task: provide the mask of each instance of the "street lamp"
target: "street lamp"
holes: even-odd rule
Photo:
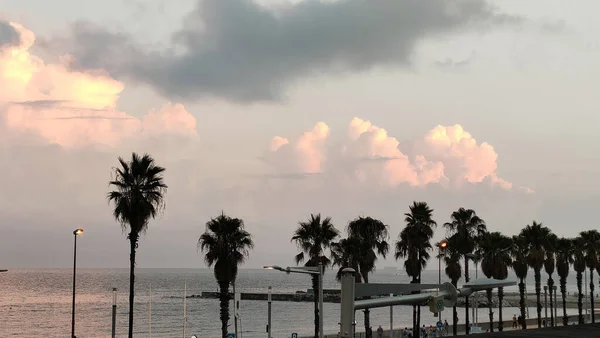
[[[77,236],[83,234],[83,229],[79,228],[73,231],[74,239],[74,247],[73,268],[73,272],[72,305],[72,329],[71,338],[75,338],[75,303],[76,281],[76,265],[77,243]]]
[[[268,266],[264,266],[264,269],[268,269],[282,271],[288,274],[292,273],[307,274],[314,275],[318,275],[319,279],[318,285],[319,303],[319,338],[324,338],[323,327],[323,272],[324,274],[322,262],[316,267],[289,267],[283,268],[279,266],[275,265]]]
[[[471,307],[472,313],[472,318],[474,321],[476,326],[477,324],[478,326],[478,293],[474,293],[473,296],[473,306]],[[466,257],[472,259],[475,265],[475,278],[477,281],[478,277],[478,262],[479,256],[475,254],[471,253],[472,254],[467,254]],[[466,323],[467,326],[470,323]]]
[[[448,245],[448,241],[444,239],[438,245],[439,252],[438,253],[438,294],[439,292],[440,287],[441,289],[441,260],[442,256],[441,254],[442,250],[446,249]],[[438,314],[438,321],[442,322],[441,321],[442,319],[442,315],[440,311]]]

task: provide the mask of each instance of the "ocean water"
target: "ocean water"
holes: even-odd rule
[[[0,337],[69,337],[71,328],[72,269],[11,269],[7,272],[0,274]],[[203,291],[218,291],[212,270],[206,269],[136,269],[135,337],[157,337],[183,337],[183,282],[187,282],[187,295],[198,294]],[[128,310],[128,269],[77,269],[76,322],[76,335],[81,338],[92,337],[111,337],[112,288],[118,288],[117,327],[117,337],[127,336]],[[305,291],[311,287],[310,276],[258,269],[248,269],[239,271],[236,287],[240,292],[266,292],[268,286],[272,286],[274,293]],[[300,335],[309,335],[314,331],[313,316],[313,304],[306,302],[273,302],[272,309],[273,337],[286,338],[294,332]],[[188,299],[186,337],[195,334],[199,337],[220,337],[219,303],[216,299]],[[263,301],[240,301],[240,330],[242,338],[264,337],[267,320],[267,303]],[[338,329],[340,304],[324,303],[324,319],[325,333],[336,333]],[[381,269],[371,276],[371,282],[405,283],[409,281],[408,277],[393,270]],[[400,328],[411,324],[412,307],[396,306],[394,310],[394,326]],[[389,308],[371,309],[371,326],[389,328]],[[327,271],[324,282],[324,288],[340,288],[332,271]],[[437,283],[438,271],[426,271],[423,275],[423,283]],[[422,324],[433,325],[436,320],[426,307],[422,312]],[[362,311],[356,311],[357,331],[361,331]],[[519,310],[507,307],[504,312],[506,320]],[[577,291],[573,274],[569,279],[569,292]],[[479,309],[480,321],[487,319],[487,309]],[[533,273],[528,280],[528,290],[533,293]],[[451,322],[451,310],[446,310],[442,315]],[[464,322],[464,310],[458,310],[460,322]],[[517,288],[507,288],[506,292],[516,292]],[[532,308],[529,313],[534,316],[536,311]]]

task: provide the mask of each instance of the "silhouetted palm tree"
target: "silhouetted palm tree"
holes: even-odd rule
[[[594,278],[593,278],[595,270],[598,265],[598,255],[600,252],[600,233],[596,230],[588,230],[580,233],[583,245],[583,250],[585,254],[585,261],[586,265],[590,272],[590,297],[591,317],[592,323],[595,323],[594,291]]]
[[[229,318],[229,302],[230,298],[229,289],[230,285],[235,282],[239,266],[245,261],[254,245],[250,234],[244,228],[244,223],[242,219],[232,218],[222,213],[218,217],[210,219],[206,224],[206,231],[200,237],[198,241],[198,246],[203,253],[205,261],[210,268],[214,265],[214,273],[219,289],[221,332],[222,338],[226,338]]]
[[[549,292],[550,303],[551,315],[550,320],[550,324],[553,328],[554,324],[554,311],[551,310],[554,309],[554,300],[553,296],[554,288],[554,281],[551,275],[554,273],[556,262],[555,257],[555,253],[558,237],[554,234],[549,232],[548,236],[545,248],[544,247],[545,253],[544,268],[548,276],[547,284]]]
[[[388,229],[389,227],[379,220],[369,217],[363,217],[361,216],[351,221],[347,226],[348,238],[356,238],[361,248],[357,262],[362,279],[364,283],[369,283],[369,274],[375,270],[375,264],[378,254],[385,258],[389,250],[389,245],[387,241],[389,238]],[[364,309],[364,317],[365,333],[370,327],[370,320],[369,309]]]
[[[477,238],[483,234],[487,229],[484,220],[477,216],[476,212],[472,209],[461,208],[451,214],[451,222],[444,223],[444,227],[452,234],[456,234],[458,243],[459,252],[464,259],[464,269],[465,283],[469,283],[468,255],[473,253],[476,248],[477,242]],[[465,297],[465,320],[466,334],[469,334],[470,330],[469,321],[469,297]]]
[[[155,165],[154,159],[148,154],[140,156],[134,152],[129,163],[119,156],[118,160],[121,167],[113,169],[113,177],[109,184],[114,190],[109,192],[107,196],[109,201],[114,203],[113,215],[120,224],[124,232],[128,231],[127,238],[130,243],[130,277],[129,300],[129,322],[128,337],[133,338],[133,321],[135,286],[135,272],[136,252],[140,235],[147,230],[150,219],[154,219],[164,206],[164,195],[168,186],[163,182],[164,168]]]
[[[362,283],[362,277],[360,274],[356,258],[360,256],[360,240],[357,238],[346,238],[331,244],[330,251],[331,249],[332,265],[334,266],[338,266],[339,268],[336,274],[336,280],[341,281],[343,268],[351,268],[355,270],[355,283]]]
[[[573,267],[576,272],[576,276],[578,292],[578,324],[584,324],[583,307],[583,274],[586,268],[585,255],[583,251],[583,247],[584,245],[582,237],[578,237],[573,240],[573,244],[576,249],[574,253],[574,260]]]
[[[572,240],[563,237],[557,240],[556,245],[556,269],[558,274],[560,278],[560,287],[562,299],[563,315],[563,326],[568,326],[568,319],[566,307],[566,298],[567,292],[566,288],[567,280],[569,274],[570,264],[572,264],[574,260],[574,246]]]
[[[331,261],[326,254],[326,250],[330,248],[335,239],[339,236],[339,232],[332,223],[330,216],[322,220],[320,214],[315,215],[311,213],[310,220],[299,222],[298,227],[295,231],[291,241],[296,243],[301,252],[295,256],[296,265],[306,260],[305,266],[316,267],[321,263],[324,268],[330,265]],[[314,312],[315,338],[319,336],[319,320],[318,297],[318,275],[312,275],[312,285],[314,297]]]
[[[541,315],[542,311],[541,296],[541,270],[544,265],[545,255],[545,251],[544,249],[547,245],[547,240],[551,230],[536,221],[533,221],[532,225],[528,225],[520,231],[520,236],[525,239],[529,246],[529,253],[527,257],[528,265],[534,269],[535,287],[537,303],[537,317],[538,327],[542,328],[542,320]]]
[[[529,245],[526,239],[521,236],[513,236],[513,248],[512,253],[513,262],[512,266],[515,273],[519,280],[519,285],[518,283],[520,298],[520,313],[522,321],[521,322],[522,329],[527,329],[525,294],[525,283],[528,272],[527,258],[529,255]]]
[[[445,266],[446,264],[445,271],[446,274],[450,279],[455,288],[462,274],[462,269],[460,263],[461,256],[458,250],[457,242],[455,236],[448,238],[448,245],[443,251]],[[456,336],[457,334],[458,317],[457,313],[456,304],[453,304],[453,335]]]
[[[511,264],[510,250],[512,246],[512,239],[503,235],[499,232],[494,232],[490,233],[486,232],[479,238],[477,252],[477,256],[481,257],[481,267],[484,274],[487,278],[506,279],[508,274],[508,268]],[[490,331],[493,332],[493,318],[492,289],[487,289],[486,293],[488,301],[490,326]],[[499,330],[502,330],[502,310],[503,288],[498,288],[499,308]]]
[[[411,283],[421,283],[421,272],[426,266],[430,256],[429,251],[432,249],[431,242],[437,223],[432,219],[433,211],[426,202],[414,202],[409,208],[410,212],[405,214],[405,219],[406,227],[402,230],[396,243],[395,254],[396,260],[403,258],[405,259],[404,265],[407,273],[412,279]],[[420,324],[420,306],[413,306],[413,332],[418,332]]]

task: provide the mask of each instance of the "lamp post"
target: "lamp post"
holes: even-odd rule
[[[76,265],[77,243],[77,236],[81,234],[83,234],[83,229],[79,228],[73,231],[74,239],[74,246],[73,269],[73,276],[72,299],[72,327],[71,338],[75,338],[75,306],[76,284]]]
[[[448,241],[446,240],[442,240],[438,245],[438,250],[439,248],[438,255],[438,294],[441,287],[441,260],[442,256],[441,252],[448,246]],[[442,319],[442,315],[441,312],[438,312],[438,321],[442,322],[441,321]]]
[[[112,331],[111,338],[115,338],[116,336],[116,320],[117,300],[117,288],[113,288],[113,296],[112,315]]]
[[[279,266],[274,265],[268,266],[264,266],[264,269],[269,269],[281,271],[288,273],[286,274],[294,273],[316,275],[319,277],[318,287],[319,305],[319,338],[324,338],[323,327],[323,272],[324,274],[322,262],[316,267],[289,267],[283,268]]]
[[[272,288],[270,285],[268,288],[268,316],[267,331],[268,337],[266,338],[272,338],[272,312]]]

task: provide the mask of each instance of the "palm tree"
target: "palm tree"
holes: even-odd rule
[[[548,236],[545,248],[545,253],[544,268],[548,276],[547,284],[549,292],[550,302],[550,309],[554,309],[553,293],[554,287],[554,281],[551,275],[554,273],[556,262],[555,257],[556,243],[558,239],[556,235],[551,232]],[[554,325],[554,313],[555,312],[551,311],[550,324],[553,328]]]
[[[584,324],[583,307],[583,274],[586,268],[585,255],[582,249],[584,245],[582,238],[579,237],[573,240],[573,245],[576,249],[574,253],[574,258],[573,267],[576,272],[576,276],[578,292],[578,324]]]
[[[244,223],[242,219],[232,218],[223,213],[217,217],[210,220],[206,223],[206,231],[200,237],[198,241],[198,246],[203,253],[205,261],[210,268],[214,265],[214,273],[219,289],[221,332],[222,338],[226,338],[229,318],[229,302],[230,298],[229,287],[236,279],[238,268],[245,260],[249,256],[249,252],[254,246],[251,236],[244,228]]]
[[[542,321],[541,314],[542,310],[541,297],[541,270],[544,265],[545,256],[545,252],[544,248],[547,247],[547,240],[551,232],[548,228],[537,222],[533,221],[532,225],[528,225],[520,231],[520,236],[523,237],[529,246],[529,253],[527,257],[528,265],[534,269],[536,298],[537,302],[537,317],[538,327],[542,328]]]
[[[375,264],[378,254],[385,258],[389,250],[389,245],[387,241],[389,239],[388,228],[390,228],[381,221],[370,217],[364,217],[360,216],[349,223],[347,227],[348,237],[357,239],[361,249],[358,257],[357,264],[364,283],[369,283],[369,274],[375,270]],[[364,309],[364,317],[365,333],[370,327],[370,322],[369,309]]]
[[[472,209],[466,209],[462,207],[455,211],[451,215],[451,222],[444,223],[444,227],[452,234],[456,234],[458,243],[459,252],[464,259],[464,265],[465,269],[464,273],[465,279],[465,283],[469,283],[468,255],[473,253],[476,248],[477,242],[477,238],[483,234],[487,230],[486,225],[484,220],[477,216],[476,212]],[[469,323],[469,299],[467,295],[465,298],[465,326],[466,334],[469,334],[470,330]]]
[[[410,213],[405,213],[405,219],[406,227],[402,230],[396,243],[395,254],[395,259],[405,258],[404,264],[407,274],[412,277],[411,283],[421,283],[421,272],[425,268],[430,257],[429,251],[432,249],[431,242],[437,223],[432,219],[433,215],[433,211],[426,202],[415,202],[409,206]],[[418,332],[420,324],[420,306],[413,305],[413,332]]]
[[[451,236],[453,237],[448,238],[448,244],[446,248],[442,252],[444,260],[446,266],[445,271],[446,274],[450,279],[455,288],[462,274],[462,269],[460,263],[460,253],[458,252],[457,241],[455,236]],[[453,335],[456,336],[457,334],[458,317],[457,313],[456,304],[453,304]]]
[[[503,235],[499,232],[494,232],[490,233],[486,232],[479,238],[476,256],[481,257],[481,267],[484,274],[487,278],[506,279],[508,275],[508,268],[511,264],[511,258],[509,252],[512,246],[512,239]],[[493,318],[492,289],[487,289],[486,293],[488,301],[490,325],[490,331],[493,332]],[[502,330],[502,310],[503,288],[499,288],[498,292],[499,304],[499,330]]]
[[[315,267],[321,264],[325,268],[331,264],[330,259],[326,256],[325,251],[330,248],[334,240],[339,236],[339,232],[332,223],[330,216],[322,219],[320,214],[311,214],[309,220],[299,222],[291,241],[296,243],[301,252],[295,256],[296,264],[306,261],[304,266]],[[315,338],[319,336],[319,329],[318,286],[318,275],[312,275],[312,285],[314,297],[314,312]]]
[[[332,266],[338,266],[339,268],[336,274],[336,280],[341,281],[343,268],[351,268],[355,270],[355,283],[362,283],[362,277],[359,270],[357,262],[358,258],[360,255],[360,242],[358,238],[346,238],[331,244],[331,248],[330,248],[332,260]]]
[[[136,252],[140,235],[147,230],[150,219],[154,219],[159,212],[164,209],[164,195],[168,187],[163,181],[163,173],[165,169],[156,165],[154,159],[146,153],[141,157],[133,152],[129,163],[119,156],[120,168],[113,168],[113,177],[109,184],[114,190],[108,193],[107,200],[114,203],[113,216],[121,225],[124,232],[128,231],[127,238],[130,243],[130,277],[129,300],[129,322],[128,337],[133,338],[133,330],[135,283],[135,272]]]
[[[593,278],[595,269],[598,264],[598,255],[600,252],[600,233],[596,230],[588,230],[580,233],[583,245],[583,250],[585,254],[585,261],[586,265],[590,272],[590,297],[591,317],[592,323],[595,323],[594,291],[594,285]]]
[[[568,326],[568,318],[566,308],[566,298],[567,292],[566,287],[570,264],[572,264],[574,260],[574,246],[572,240],[563,237],[557,240],[556,245],[556,269],[558,274],[560,278],[560,286],[562,299],[563,315],[563,326]]]
[[[519,280],[520,308],[520,314],[522,319],[521,324],[523,330],[527,329],[526,312],[525,305],[526,307],[525,298],[525,282],[528,272],[527,258],[529,255],[529,246],[525,238],[521,236],[513,236],[513,247],[512,254],[513,262],[512,266],[515,273]]]

